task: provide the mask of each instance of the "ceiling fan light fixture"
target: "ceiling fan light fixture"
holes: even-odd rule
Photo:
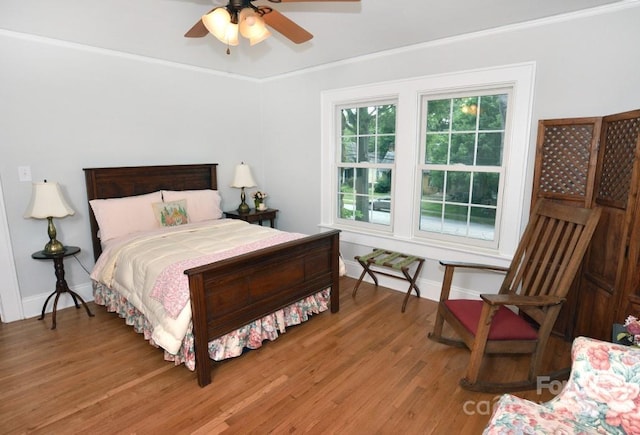
[[[209,32],[222,42],[229,45],[238,45],[238,26],[231,22],[231,16],[227,9],[223,7],[220,7],[205,15],[201,18],[204,25]]]
[[[239,44],[238,33],[238,25],[232,22],[227,25],[225,32],[225,38],[221,40],[223,42],[228,45],[232,46],[236,46]]]
[[[265,26],[263,31],[260,35],[249,38],[251,47],[252,46],[261,42],[268,38],[270,35],[271,37],[271,33]]]
[[[250,8],[245,8],[240,11],[238,19],[240,35],[250,40],[250,45],[254,45],[268,38],[271,34],[267,28],[264,20],[260,15]]]

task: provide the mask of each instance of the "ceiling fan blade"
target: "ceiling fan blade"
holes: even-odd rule
[[[296,44],[301,44],[313,38],[313,35],[279,12],[274,9],[272,11],[262,16],[267,25],[268,25]]]
[[[209,33],[201,19],[199,19],[193,26],[193,27],[186,32],[184,36],[184,37],[195,38],[203,37],[207,35]],[[208,12],[207,13],[207,14],[215,10],[215,8]]]

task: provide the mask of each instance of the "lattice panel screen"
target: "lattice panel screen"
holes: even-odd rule
[[[544,136],[541,151],[541,162],[539,184],[539,192],[582,197],[586,196],[587,184],[587,178],[590,156],[590,149],[594,133],[594,125],[545,125]]]
[[[634,162],[634,156],[640,131],[640,118],[623,119],[607,122],[602,128],[606,128],[605,139],[605,147],[602,159],[602,169],[597,194],[597,201],[604,201],[622,209],[626,209],[628,200]]]

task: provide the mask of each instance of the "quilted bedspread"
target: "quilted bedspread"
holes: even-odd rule
[[[189,329],[191,318],[191,308],[189,302],[188,278],[184,274],[184,270],[262,248],[304,237],[302,234],[285,232],[232,219],[221,219],[214,221],[170,227],[155,231],[137,234],[113,241],[105,247],[92,272],[91,278],[95,281],[117,291],[148,319],[152,332],[151,340],[171,354],[177,353]]]

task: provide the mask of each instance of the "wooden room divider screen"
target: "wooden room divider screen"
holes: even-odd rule
[[[580,271],[573,284],[554,331],[569,340],[578,335],[585,335],[610,341],[613,322],[621,323],[628,314],[640,315],[640,201],[638,197],[640,189],[640,109],[602,117],[553,119],[539,121],[532,202],[545,198],[571,205],[602,208],[602,216]]]

